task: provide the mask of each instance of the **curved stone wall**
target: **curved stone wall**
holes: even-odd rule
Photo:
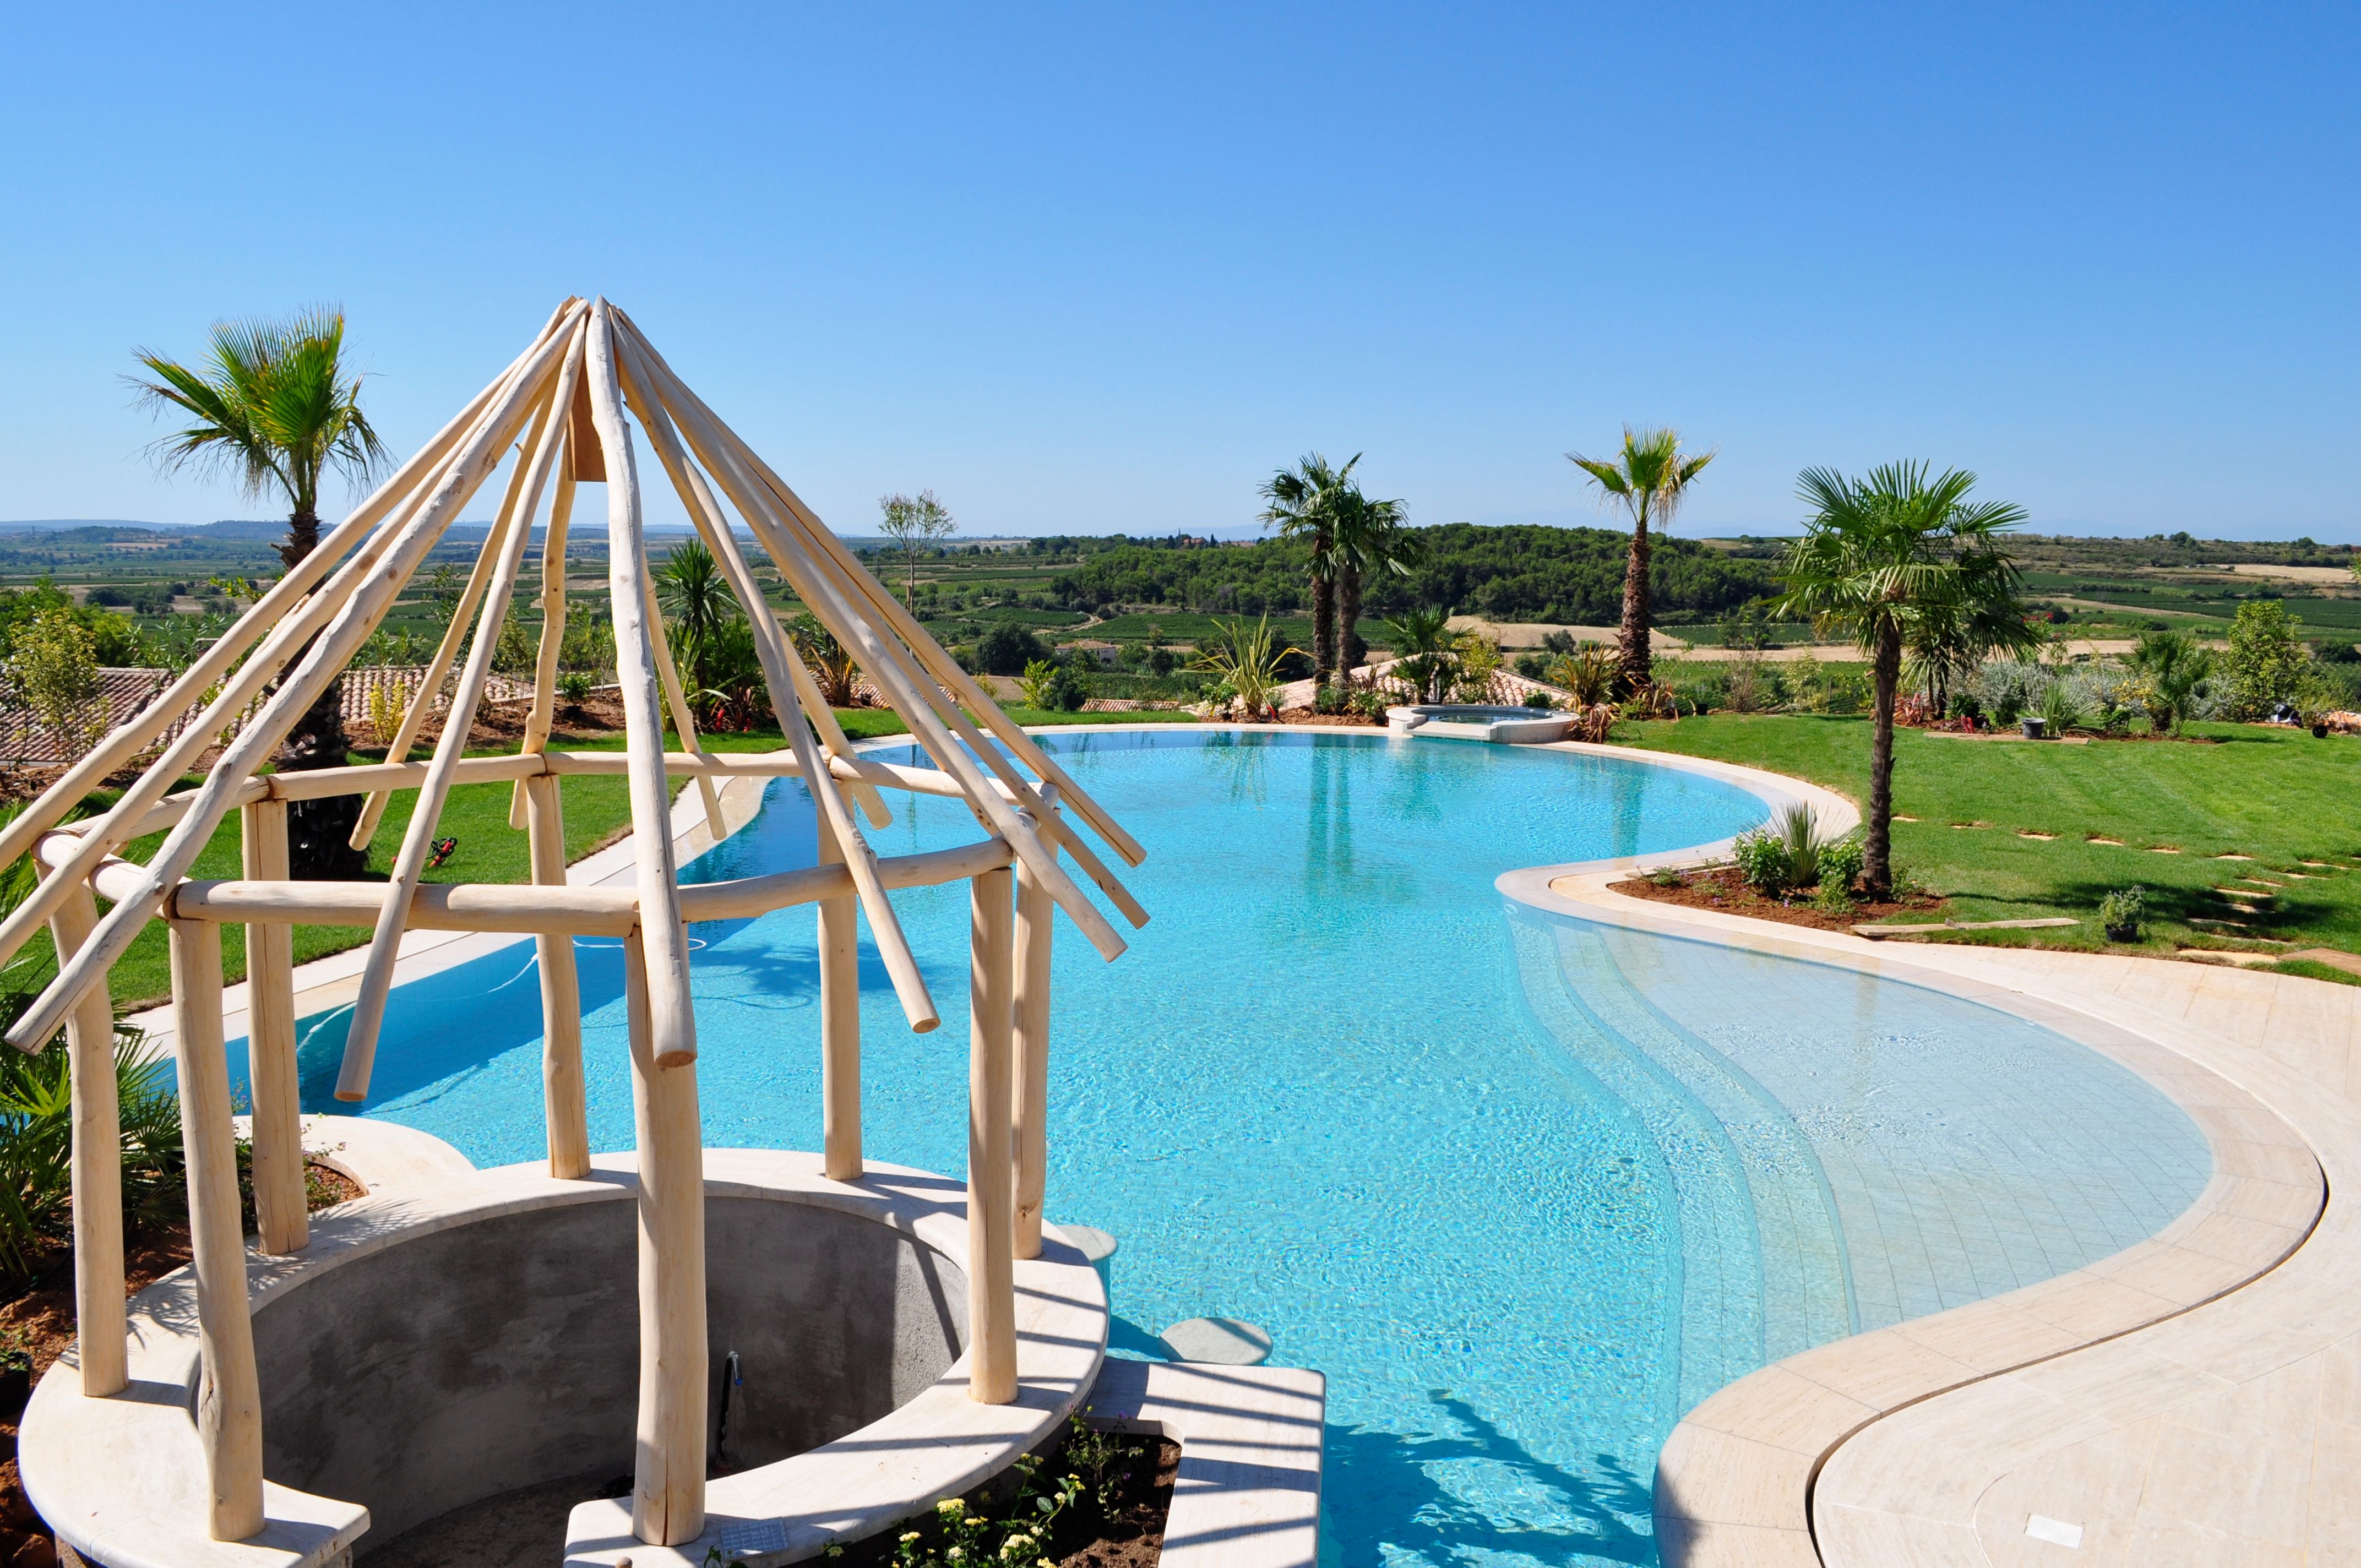
[[[619,1188],[610,1200],[500,1213],[430,1232],[327,1269],[260,1304],[254,1320],[271,1481],[368,1506],[374,1545],[455,1508],[532,1485],[598,1473],[631,1474],[639,1354],[634,1202]],[[739,1386],[731,1393],[726,1451],[732,1469],[766,1464],[822,1445],[877,1420],[934,1382],[961,1352],[965,1275],[957,1265],[894,1229],[840,1211],[743,1196],[708,1197],[708,1320],[718,1420],[725,1355],[738,1353]]]

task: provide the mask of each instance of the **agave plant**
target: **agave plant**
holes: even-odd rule
[[[1266,613],[1253,628],[1241,620],[1216,623],[1217,630],[1201,648],[1191,668],[1213,674],[1219,684],[1228,687],[1244,716],[1250,720],[1276,716],[1275,699],[1282,683],[1281,662],[1301,650],[1279,646],[1279,640]]]

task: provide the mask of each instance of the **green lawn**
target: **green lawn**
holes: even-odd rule
[[[2107,947],[2093,916],[2100,898],[2111,889],[2144,885],[2151,916],[2147,946],[2161,949],[2268,938],[2361,952],[2361,828],[2352,806],[2361,778],[2361,742],[2259,726],[2193,725],[2191,732],[2221,744],[2129,741],[2074,745],[1951,740],[1905,729],[1896,734],[1895,813],[1919,819],[1894,825],[1896,864],[1949,899],[1949,916],[1965,921],[2067,915],[2087,922],[2077,928],[1982,935],[1972,939],[2092,948]],[[1859,802],[1866,796],[1871,726],[1864,718],[1720,715],[1620,727],[1616,738],[1642,747],[1750,764],[1822,784]],[[2216,890],[2244,875],[2283,884],[2250,916],[2235,915]],[[2191,925],[2193,918],[2243,920],[2246,927]],[[2121,847],[2090,842],[2092,837],[2123,839]]]

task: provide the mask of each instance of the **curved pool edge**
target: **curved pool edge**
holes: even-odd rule
[[[2361,1168],[2361,1107],[2346,1095],[2361,1039],[2361,994],[2345,987],[2166,960],[2026,949],[1879,945],[1857,937],[1629,898],[1610,887],[1633,871],[1717,859],[1726,844],[1676,853],[1524,869],[1497,879],[1503,895],[1552,914],[1870,973],[2000,1008],[2094,1047],[2158,1087],[2198,1124],[2214,1150],[2214,1173],[2195,1204],[2150,1239],[2091,1265],[2002,1296],[1816,1347],[1733,1382],[1686,1416],[1661,1450],[1654,1496],[1658,1546],[1666,1568],[1726,1568],[1771,1563],[1861,1568],[1900,1562],[1983,1565],[2021,1556],[2030,1519],[2059,1520],[2136,1560],[2178,1532],[2222,1542],[2221,1563],[2262,1561],[2285,1549],[2283,1526],[2254,1506],[2260,1457],[2224,1465],[2223,1427],[2237,1428],[2230,1453],[2282,1436],[2281,1486],[2348,1497],[2361,1483],[2361,1449],[2339,1437],[2361,1423],[2361,1384],[2347,1378],[2341,1420],[2287,1417],[2291,1394],[2361,1352],[2361,1223],[2331,1198],[2339,1174]],[[1842,797],[1783,775],[1715,762],[1705,769],[1776,804]]]

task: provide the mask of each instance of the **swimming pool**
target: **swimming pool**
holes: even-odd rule
[[[1130,883],[1156,917],[1112,967],[1062,929],[1056,980],[1049,1213],[1115,1232],[1116,1354],[1149,1354],[1162,1326],[1201,1313],[1246,1317],[1273,1332],[1277,1359],[1330,1376],[1326,1539],[1337,1562],[1363,1564],[1653,1563],[1649,1492],[1655,1450],[1681,1411],[1724,1381],[1809,1343],[2027,1283],[2129,1245],[2192,1201],[2211,1167],[2202,1134],[2162,1094],[2096,1053],[2010,1015],[1938,993],[1820,967],[1618,930],[1503,902],[1491,884],[1503,870],[1706,843],[1761,821],[1762,802],[1712,778],[1609,758],[1339,734],[1131,730],[1059,735],[1044,742],[1150,850]],[[538,983],[524,943],[398,990],[368,1113],[424,1128],[486,1165],[541,1155]],[[817,1147],[819,1123],[814,917],[795,910],[695,930],[707,1142]],[[957,1174],[964,1166],[966,889],[958,885],[895,895],[945,1021],[930,1036],[908,1035],[882,973],[864,963],[866,1142],[875,1157]],[[617,948],[581,943],[593,1146],[629,1146],[631,1134]],[[807,797],[782,780],[758,820],[684,872],[712,881],[811,862]],[[913,796],[876,840],[881,853],[921,851],[975,837],[959,802]],[[328,1111],[343,1016],[305,1021],[306,1106]]]

